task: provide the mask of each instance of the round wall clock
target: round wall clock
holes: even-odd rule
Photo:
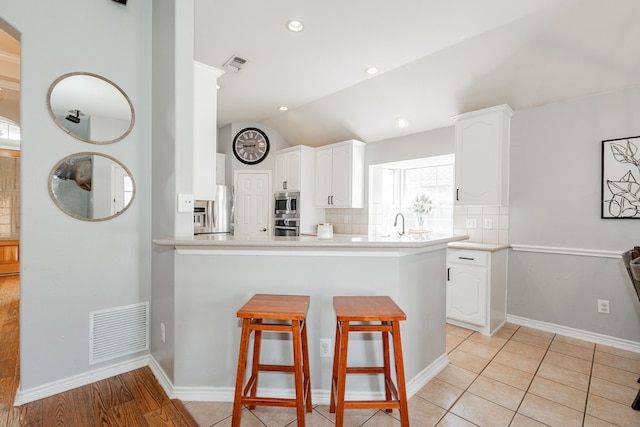
[[[236,134],[233,141],[233,153],[239,161],[245,164],[257,164],[265,159],[269,151],[270,146],[268,137],[262,130],[255,128],[245,128]]]

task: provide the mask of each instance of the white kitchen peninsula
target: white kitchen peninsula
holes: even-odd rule
[[[232,236],[205,235],[154,240],[156,251],[174,251],[175,272],[173,301],[174,311],[174,371],[179,383],[173,385],[172,397],[190,400],[232,401],[241,324],[236,317],[237,310],[255,293],[305,294],[311,297],[308,319],[309,347],[313,402],[323,404],[329,401],[332,358],[320,358],[319,339],[334,339],[336,321],[331,298],[336,295],[389,295],[407,313],[407,321],[401,324],[406,378],[408,395],[412,395],[447,364],[445,345],[445,309],[446,251],[448,242],[464,240],[467,236],[429,235],[403,237],[337,236],[329,240],[320,240],[313,236],[287,237],[266,237],[262,239],[244,239]],[[355,364],[381,363],[380,337],[357,333],[350,341],[350,359]],[[263,340],[263,363],[290,362],[292,358],[288,336],[264,335]],[[358,399],[378,398],[383,389],[378,377],[358,376],[350,380],[350,392]],[[265,375],[260,384],[272,396],[289,396],[293,389],[292,379],[282,375]],[[155,319],[165,322],[169,319]]]

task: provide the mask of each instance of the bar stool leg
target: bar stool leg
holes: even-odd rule
[[[335,330],[334,351],[333,365],[332,374],[331,384],[330,407],[330,413],[334,413],[336,409],[336,391],[338,374],[338,370],[340,351],[340,336],[341,322],[337,321]]]
[[[347,366],[347,356],[349,337],[349,321],[343,321],[341,324],[340,353],[338,371],[337,394],[336,421],[336,427],[343,427],[344,417],[345,401]]]
[[[390,354],[389,337],[389,333],[386,331],[382,331],[382,336],[384,368],[384,377],[385,395],[386,401],[392,401],[392,395],[390,387],[391,381]],[[384,410],[388,413],[392,413],[392,409],[388,408]]]
[[[261,341],[262,331],[258,329],[254,329],[254,340],[252,362],[251,379],[252,383],[249,395],[251,398],[255,398],[257,394],[258,381],[259,377],[259,369],[261,349]],[[255,409],[257,405],[248,405],[249,409]],[[257,319],[255,323],[258,324],[262,324],[262,319]]]
[[[400,409],[401,423],[401,427],[410,427],[409,418],[406,388],[402,349],[400,331],[400,325],[399,321],[392,321],[392,329],[394,352],[396,372],[398,395]]]
[[[247,357],[250,332],[250,319],[243,319],[242,329],[239,353],[236,380],[232,418],[232,427],[240,427],[240,423],[242,406],[242,396],[245,373],[247,362]]]
[[[306,321],[304,321],[302,325],[302,348],[304,386],[304,388],[306,395],[306,411],[310,413],[312,410],[311,387],[310,382],[310,369],[308,351],[308,345],[307,332]]]
[[[303,397],[303,390],[304,384],[302,364],[302,357],[301,353],[302,349],[301,336],[300,322],[294,321],[292,322],[293,336],[292,342],[293,346],[294,372],[297,420],[297,425],[300,427],[305,427],[305,407]]]

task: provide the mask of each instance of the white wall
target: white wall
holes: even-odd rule
[[[125,357],[89,367],[89,311],[150,300],[150,226],[148,213],[150,209],[151,139],[150,92],[151,2],[131,2],[125,7],[110,1],[22,1],[0,0],[0,17],[21,32],[22,49],[21,100],[22,149],[21,154],[21,344],[21,390],[26,391],[131,358]],[[50,85],[58,76],[73,71],[84,71],[100,74],[115,82],[129,95],[136,110],[136,123],[131,133],[123,141],[108,145],[94,145],[79,141],[62,131],[49,116],[45,98]],[[126,213],[110,221],[96,222],[81,221],[64,214],[50,199],[47,188],[47,179],[51,169],[59,160],[71,153],[94,150],[117,158],[131,170],[138,187],[134,203]]]
[[[508,314],[519,316],[640,342],[640,306],[620,258],[574,256],[549,253],[557,248],[575,248],[604,254],[624,251],[640,243],[640,221],[630,219],[600,219],[602,140],[640,135],[640,87],[613,93],[574,100],[516,112],[512,119],[511,134],[510,228],[510,244],[542,247],[545,253],[511,252],[509,262]],[[611,300],[611,315],[597,314],[596,299]]]

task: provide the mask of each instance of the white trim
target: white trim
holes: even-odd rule
[[[160,366],[154,358],[150,356],[149,366],[152,371],[169,397],[187,401],[230,402],[234,401],[234,387],[174,387]],[[411,380],[406,381],[407,398],[411,397],[415,394],[450,363],[446,353],[438,358]],[[346,400],[385,400],[384,392],[346,392]],[[294,397],[294,389],[261,389],[260,395],[267,397],[290,398]],[[326,405],[330,404],[330,389],[313,389],[312,395],[313,404]]]
[[[164,371],[160,365],[152,355],[150,355],[148,365],[150,369],[165,392],[170,398],[174,398],[173,393],[174,386],[169,378]]]
[[[558,334],[568,337],[575,338],[594,343],[622,349],[638,353],[640,353],[640,342],[637,342],[609,336],[593,332],[581,330],[564,326],[512,315],[507,315],[507,321],[511,323]]]
[[[545,246],[523,245],[511,244],[511,249],[515,251],[531,252],[555,254],[568,255],[585,256],[592,257],[611,258],[620,259],[622,252],[620,251],[614,251],[598,250],[575,248],[549,247]]]
[[[428,366],[415,377],[406,383],[407,398],[410,398],[420,390],[432,379],[446,367],[449,365],[449,360],[446,352]]]
[[[240,249],[221,250],[215,249],[193,249],[193,246],[187,247],[176,246],[176,253],[179,255],[220,255],[235,256],[239,255],[246,256],[308,256],[333,257],[400,257],[427,252],[423,249],[408,251],[404,247],[403,249],[383,251],[378,249],[369,251],[365,250],[336,250],[333,248],[323,251],[317,250],[305,250],[305,248],[300,248],[285,250],[276,250],[262,249],[258,250]],[[442,249],[447,246],[442,246],[435,249]]]
[[[25,390],[18,390],[15,397],[14,406],[18,406],[89,384],[146,366],[149,364],[150,355],[144,355],[137,358],[119,363],[66,378]]]

